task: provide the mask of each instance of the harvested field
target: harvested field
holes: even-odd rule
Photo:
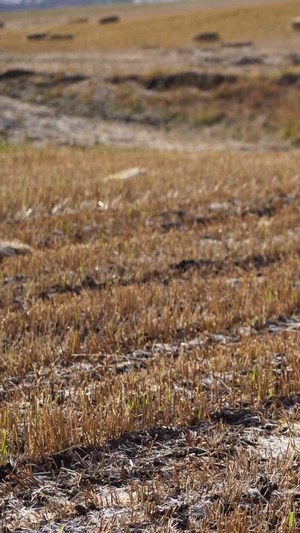
[[[240,2],[227,2],[217,9],[206,0],[200,3],[180,3],[176,6],[135,6],[121,5],[117,7],[122,24],[104,24],[99,27],[99,19],[111,15],[111,7],[86,7],[84,11],[77,10],[78,14],[89,14],[89,23],[80,25],[70,22],[70,12],[61,10],[46,14],[41,12],[19,16],[15,14],[10,17],[6,14],[2,17],[6,25],[5,30],[0,33],[0,47],[2,51],[27,53],[36,52],[35,43],[25,41],[29,28],[56,33],[74,33],[74,42],[40,42],[39,52],[58,51],[74,51],[122,50],[155,44],[161,47],[172,48],[180,46],[191,46],[195,35],[212,31],[220,34],[220,39],[226,41],[246,39],[251,40],[285,39],[287,43],[297,39],[297,33],[293,30],[292,21],[299,16],[299,3],[294,0],[272,2],[272,8],[269,2],[246,1],[243,6]]]
[[[251,154],[225,153],[185,154],[98,148],[89,149],[3,148],[0,155],[3,180],[0,193],[1,238],[8,240],[11,235],[30,246],[32,255],[6,257],[2,262],[1,311],[3,327],[1,337],[1,389],[2,461],[1,472],[2,522],[11,530],[34,531],[120,531],[222,531],[235,527],[235,531],[288,531],[291,519],[298,529],[298,491],[299,363],[299,154]],[[121,181],[115,173],[135,165],[145,170]]]
[[[235,0],[201,0],[197,2],[150,6],[97,6],[28,13],[4,13],[0,39],[0,482],[0,531],[34,533],[120,533],[188,532],[291,533],[300,530],[300,377],[299,362],[300,318],[300,164],[299,35],[291,25],[299,15],[298,1],[240,3]],[[216,43],[195,43],[192,36],[215,32],[221,37]],[[99,20],[118,14],[120,23],[99,25]],[[37,42],[26,35],[45,36]]]

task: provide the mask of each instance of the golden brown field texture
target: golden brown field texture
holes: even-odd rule
[[[138,532],[221,531],[297,531],[299,526],[299,403],[300,370],[299,363],[299,227],[299,153],[165,153],[143,150],[7,147],[1,149],[0,236],[3,241],[15,239],[31,247],[31,254],[2,257],[0,290],[1,304],[0,383],[1,509],[0,522],[3,531],[75,532],[80,531]],[[139,168],[125,179],[120,170]]]
[[[291,24],[292,19],[299,16],[299,3],[294,0],[268,3],[262,2],[250,6],[247,2],[238,6],[219,7],[218,9],[209,9],[209,2],[199,3],[183,3],[158,6],[112,6],[78,8],[70,10],[56,10],[33,13],[3,14],[2,18],[6,26],[0,33],[0,47],[2,51],[9,52],[33,53],[40,52],[125,49],[151,45],[167,47],[187,46],[191,44],[194,36],[204,31],[217,31],[225,41],[239,39],[271,40],[274,42],[279,39],[292,39],[294,34]],[[73,34],[73,40],[55,40],[47,39],[36,42],[27,40],[27,35],[36,31],[54,34]],[[99,26],[99,17],[116,13],[120,15],[120,23],[116,24]],[[76,24],[76,17],[88,17],[86,24]]]

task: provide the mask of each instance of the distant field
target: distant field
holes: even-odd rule
[[[72,9],[61,11],[51,11],[40,13],[4,14],[1,18],[7,22],[7,27],[0,32],[0,47],[1,51],[20,52],[41,52],[122,49],[153,45],[164,47],[189,46],[195,34],[206,30],[219,31],[223,40],[246,39],[290,38],[294,36],[291,26],[291,20],[300,14],[299,2],[294,1],[237,7],[221,7],[217,9],[209,9],[200,5],[190,4],[186,7],[182,5],[144,6],[108,6],[96,8]],[[27,42],[26,34],[37,31],[49,31],[53,33],[71,33],[75,36],[73,41],[54,41]],[[121,15],[122,20],[119,24],[104,26],[98,25],[98,19],[103,14],[116,12]],[[83,24],[73,24],[69,21],[83,14],[90,15],[90,22]]]

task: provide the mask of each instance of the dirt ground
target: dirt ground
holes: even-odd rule
[[[53,142],[63,145],[119,144],[126,146],[142,146],[196,150],[208,147],[216,150],[229,148],[252,149],[253,145],[259,149],[271,148],[286,149],[297,143],[300,136],[300,127],[297,115],[290,110],[298,107],[298,85],[300,80],[296,71],[300,58],[297,54],[276,53],[270,54],[246,46],[239,49],[231,48],[209,51],[201,51],[192,49],[168,51],[152,50],[96,55],[66,55],[64,60],[56,55],[37,55],[34,59],[9,56],[2,58],[4,68],[0,77],[1,110],[0,127],[3,141],[15,143],[29,141],[41,143]],[[282,73],[272,77],[275,68]],[[103,74],[90,74],[96,69]]]
[[[263,142],[259,145],[231,139],[215,142],[212,131],[206,131],[203,135],[199,136],[188,130],[184,132],[164,131],[145,125],[132,124],[128,125],[122,122],[108,120],[102,121],[65,115],[45,106],[40,106],[17,102],[7,97],[0,97],[0,135],[3,142],[16,144],[29,142],[41,147],[48,143],[60,146],[70,145],[75,146],[96,146],[101,145],[131,147],[147,147],[159,150],[200,151],[211,150],[218,151],[231,149],[252,151],[266,149],[287,150],[291,148],[289,142]]]
[[[121,51],[45,53],[16,54],[3,52],[0,57],[1,138],[8,142],[23,142],[27,140],[41,143],[50,141],[59,144],[78,144],[82,145],[120,143],[127,146],[175,147],[179,149],[228,148],[250,149],[253,145],[260,149],[272,148],[286,149],[300,143],[300,122],[298,118],[299,99],[298,94],[300,56],[298,52],[299,37],[295,37],[281,51],[271,44],[262,46],[255,42],[241,42],[242,46],[187,47],[170,49],[154,47]]]

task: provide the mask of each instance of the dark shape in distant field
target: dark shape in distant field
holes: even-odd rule
[[[0,21],[0,29],[3,29],[5,27],[5,23],[2,21]]]
[[[44,88],[58,86],[65,86],[72,85],[76,83],[79,83],[88,79],[90,77],[79,74],[63,74],[59,76],[52,75],[54,76],[44,76],[45,79],[41,81],[38,85],[39,87]]]
[[[34,76],[35,72],[31,70],[23,69],[15,68],[17,69],[10,69],[4,72],[0,73],[0,80],[12,79],[16,79],[20,78]]]
[[[136,75],[120,76],[117,75],[110,79],[110,82],[114,84],[120,84],[126,82],[135,82],[145,86],[146,89],[151,90],[166,90],[183,87],[195,87],[201,90],[209,90],[216,89],[224,83],[235,84],[238,80],[238,76],[230,74],[214,73],[201,73],[190,71],[184,72],[170,74],[160,74],[150,77],[140,77]]]
[[[300,65],[300,55],[296,53],[293,53],[289,55],[289,60],[291,61],[292,65],[296,66]]]
[[[276,81],[279,85],[287,87],[293,85],[299,84],[300,78],[300,74],[296,72],[286,72],[288,73],[283,73]]]
[[[300,31],[300,18],[297,18],[292,21],[292,26],[293,30],[298,31]]]
[[[27,35],[27,39],[30,40],[41,40],[45,39],[48,35],[48,32],[43,32],[45,33],[36,33]]]
[[[99,21],[100,24],[107,24],[120,22],[120,17],[116,15],[111,15],[113,16],[109,16],[101,18]]]
[[[259,57],[243,57],[233,64],[237,65],[235,66],[245,66],[258,64],[262,64],[263,60]]]
[[[74,38],[73,34],[54,34],[49,38],[52,40],[72,40]]]
[[[181,73],[155,76],[145,82],[146,88],[150,90],[153,89],[159,90],[166,89],[177,88],[185,86],[192,87],[196,87],[202,90],[209,90],[214,89],[226,82],[229,83],[237,83],[237,75],[226,75],[219,73],[207,73],[185,72]]]
[[[201,42],[205,43],[210,42],[217,42],[220,40],[220,36],[219,33],[215,32],[204,32],[194,36],[193,41],[202,43]]]

